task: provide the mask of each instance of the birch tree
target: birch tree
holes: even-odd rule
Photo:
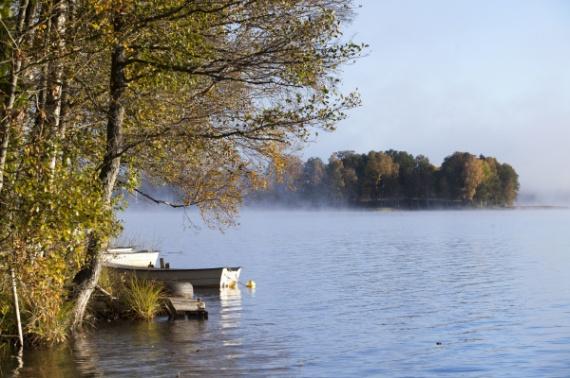
[[[103,31],[103,39],[108,41],[110,83],[106,125],[106,146],[99,176],[105,200],[110,207],[114,191],[133,181],[124,175],[142,173],[179,188],[184,195],[183,201],[175,206],[198,206],[204,215],[227,221],[220,214],[231,217],[241,200],[240,184],[244,176],[256,176],[261,160],[279,160],[283,145],[307,138],[312,127],[333,128],[334,123],[343,117],[343,111],[357,104],[355,96],[342,97],[336,91],[338,80],[333,74],[340,64],[356,56],[362,46],[339,43],[341,19],[349,8],[346,1],[237,1],[170,1],[166,2],[108,1],[92,2],[93,12],[99,16],[93,27]],[[100,273],[98,254],[104,245],[92,239],[87,270],[90,274],[78,298],[75,313],[75,327],[80,325],[89,298]],[[130,170],[120,170],[128,160]]]
[[[0,178],[0,265],[18,265],[17,278],[25,284],[25,309],[28,334],[39,340],[60,340],[66,325],[78,330],[101,268],[99,256],[110,238],[120,230],[114,215],[124,204],[120,194],[135,190],[153,202],[176,207],[198,206],[207,221],[230,224],[243,198],[244,184],[263,186],[267,164],[283,167],[288,147],[306,140],[316,128],[330,130],[359,99],[351,93],[344,97],[338,90],[340,66],[358,56],[363,46],[341,41],[341,25],[350,18],[351,5],[349,0],[170,0],[166,1],[110,0],[14,0],[2,11],[1,40],[4,58],[1,67]],[[155,182],[175,187],[180,194],[181,202],[173,203],[141,191],[138,179],[143,176]],[[73,292],[72,324],[57,324],[69,296],[64,289],[79,270],[85,278]],[[41,335],[45,325],[59,331]]]

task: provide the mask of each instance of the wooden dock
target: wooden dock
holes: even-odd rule
[[[169,319],[181,319],[188,318],[203,319],[208,319],[208,313],[206,309],[205,303],[199,299],[196,300],[188,298],[180,297],[167,297],[164,302],[167,311],[169,315]]]

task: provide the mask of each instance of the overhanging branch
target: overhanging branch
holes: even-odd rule
[[[155,203],[156,204],[160,204],[169,206],[173,208],[186,208],[197,204],[199,202],[179,203],[175,203],[164,200],[158,199],[136,188],[133,190],[145,198]]]

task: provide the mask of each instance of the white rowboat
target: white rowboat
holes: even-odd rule
[[[139,267],[144,267],[155,266],[157,260],[159,255],[159,251],[143,250],[135,250],[131,247],[121,247],[117,248],[113,248],[109,249],[104,253],[102,255],[104,265],[109,266]]]
[[[120,273],[130,273],[137,276],[135,277],[150,280],[161,281],[166,283],[179,282],[190,282],[194,288],[227,288],[236,287],[239,281],[241,271],[241,267],[226,267],[195,269],[173,269],[145,268],[121,266],[110,266]]]

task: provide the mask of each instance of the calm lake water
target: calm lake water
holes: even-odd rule
[[[162,318],[152,323],[124,323],[102,326],[79,340],[74,346],[27,354],[21,376],[54,377],[78,376],[139,377],[156,376],[263,376],[524,377],[570,377],[570,210],[377,212],[323,211],[245,211],[241,214],[239,227],[225,232],[189,228],[181,211],[130,211],[124,215],[125,234],[161,248],[173,267],[243,266],[242,280],[255,279],[258,288],[196,293],[206,301],[211,319],[169,322]]]

